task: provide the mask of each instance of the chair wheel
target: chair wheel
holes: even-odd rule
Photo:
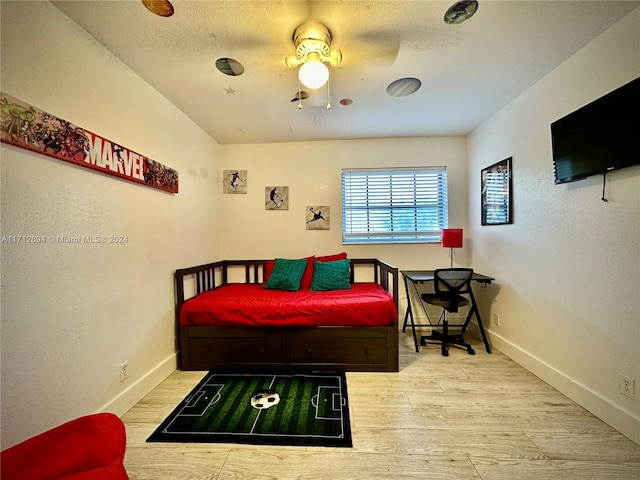
[[[422,346],[426,346],[426,340],[422,339],[420,339],[420,345]]]
[[[473,348],[469,347],[467,350],[469,355],[475,355],[476,352],[475,351]]]
[[[443,352],[442,350],[442,356],[449,356],[449,354],[448,350],[444,350]]]

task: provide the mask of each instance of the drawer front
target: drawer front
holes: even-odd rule
[[[194,337],[189,339],[189,361],[196,363],[200,362],[238,364],[249,363],[281,363],[283,359],[283,347],[281,338],[235,338],[231,337],[221,338]]]
[[[290,354],[292,363],[328,363],[361,364],[387,364],[387,340],[383,338],[356,338],[348,337],[326,338],[311,337],[291,339]]]

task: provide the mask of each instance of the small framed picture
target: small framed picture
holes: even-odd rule
[[[481,171],[481,225],[490,225],[513,224],[512,176],[512,156],[486,168]]]
[[[306,211],[306,230],[330,230],[330,206],[307,206]]]
[[[289,186],[265,186],[265,210],[289,210]]]
[[[247,170],[223,170],[223,194],[247,194]]]

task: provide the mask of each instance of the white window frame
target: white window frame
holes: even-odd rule
[[[441,230],[448,227],[448,202],[447,171],[445,166],[432,167],[379,168],[373,169],[342,169],[342,244],[417,243],[437,243],[441,241]]]

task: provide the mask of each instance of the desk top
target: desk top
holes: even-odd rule
[[[399,273],[401,273],[412,282],[417,283],[422,283],[429,282],[434,280],[434,270],[404,270]],[[471,280],[479,283],[490,284],[495,278],[474,272]]]

